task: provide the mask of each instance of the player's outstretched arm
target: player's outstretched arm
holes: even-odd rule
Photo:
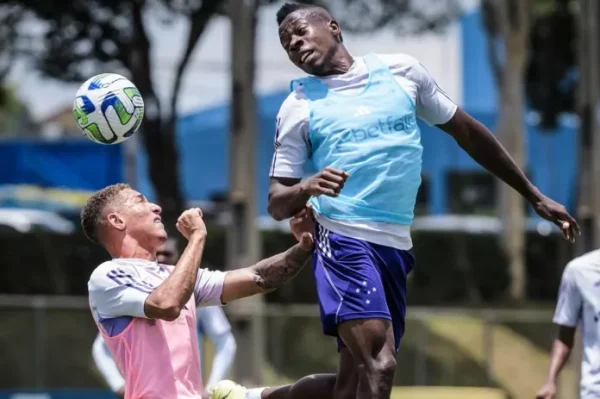
[[[559,326],[558,336],[554,341],[551,356],[548,376],[546,381],[536,395],[536,399],[554,399],[556,395],[556,386],[558,375],[566,363],[570,355],[573,346],[576,327],[562,326]]]
[[[193,293],[204,248],[207,233],[205,225],[202,219],[201,209],[196,208],[185,211],[179,218],[176,227],[189,242],[171,274],[157,287],[153,290],[144,303],[144,312],[147,317],[172,321],[178,318],[182,308],[190,299]]]
[[[223,303],[261,293],[271,292],[294,278],[307,263],[311,256],[314,245],[314,222],[311,209],[307,206],[290,221],[290,227],[298,243],[284,252],[260,261],[252,266],[228,272],[225,276],[221,298]]]
[[[477,162],[517,191],[529,202],[540,216],[558,225],[567,239],[574,241],[575,235],[579,233],[579,226],[573,217],[566,211],[565,207],[542,194],[528,179],[509,154],[492,133],[486,127],[459,108],[451,119],[447,123],[438,125],[441,129],[451,135],[464,150]]]
[[[312,253],[313,241],[312,237],[307,234],[300,242],[284,252],[263,260],[252,266],[229,272],[225,277],[221,299],[223,303],[227,303],[231,301],[261,293],[271,292],[294,278],[302,269],[306,264]]]
[[[292,217],[302,210],[311,196],[327,195],[333,197],[338,196],[346,181],[349,176],[348,173],[338,169],[326,167],[326,168],[303,181],[293,178],[289,178],[271,177],[268,198],[268,213],[276,220],[283,220]]]

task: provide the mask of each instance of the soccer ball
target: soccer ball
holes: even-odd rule
[[[122,142],[133,135],[139,127],[143,119],[144,111],[144,104],[142,96],[134,84],[126,78],[120,75],[112,73],[107,73],[94,76],[82,84],[77,92],[73,107],[73,117],[85,136],[95,142],[102,144],[116,144]]]

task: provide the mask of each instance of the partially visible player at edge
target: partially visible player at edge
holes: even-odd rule
[[[211,271],[199,268],[207,234],[201,210],[196,208],[185,211],[178,220],[176,227],[188,243],[175,267],[157,263],[157,251],[168,237],[161,219],[161,208],[124,183],[105,187],[91,196],[81,213],[81,223],[87,237],[103,246],[113,258],[94,269],[88,282],[89,300],[93,317],[125,380],[125,398],[138,399],[154,398],[175,399],[206,397],[202,383],[196,325],[196,306],[221,305],[240,298],[271,291],[297,275],[312,253],[314,243],[311,232],[315,228],[308,218],[291,220],[290,227],[300,242],[287,251],[261,261],[252,266],[228,272]],[[250,391],[248,398],[260,398]]]
[[[564,207],[544,195],[530,182],[490,131],[458,107],[437,85],[434,79],[416,59],[406,54],[371,54],[355,58],[344,46],[340,26],[325,8],[285,3],[277,14],[280,41],[292,62],[311,76],[293,81],[292,92],[282,105],[278,115],[268,206],[269,214],[277,220],[292,217],[308,203],[313,207],[317,224],[315,253],[313,267],[318,290],[324,333],[338,338],[340,361],[338,375],[311,377],[286,390],[297,395],[272,396],[267,390],[262,397],[271,399],[282,397],[365,398],[376,399],[389,398],[396,367],[396,355],[404,330],[406,279],[414,264],[410,232],[417,192],[421,182],[422,147],[417,122],[419,118],[449,134],[472,158],[521,194],[540,216],[557,224],[567,240],[573,241],[580,228]],[[304,180],[304,164],[309,160],[318,173]]]
[[[211,306],[205,307],[201,306],[196,309],[198,342],[200,350],[200,360],[203,352],[203,337],[206,336],[214,345],[215,351],[211,369],[207,379],[206,385],[212,385],[225,378],[234,360],[236,349],[236,342],[232,332],[231,326],[220,306]],[[125,381],[118,368],[100,332],[99,332],[92,346],[92,356],[98,369],[113,392],[123,399],[125,394]],[[165,265],[175,265],[180,255],[175,238],[170,238],[157,250],[157,263]]]
[[[597,249],[572,260],[563,271],[557,304],[553,321],[558,327],[558,334],[553,344],[547,380],[537,394],[536,399],[556,399],[557,379],[562,369],[567,362],[573,347],[577,325],[581,322],[583,342],[583,357],[581,366],[580,399],[587,399],[600,398],[600,364],[598,360],[599,352],[598,348],[600,333],[600,292],[598,288],[600,284],[600,250]]]

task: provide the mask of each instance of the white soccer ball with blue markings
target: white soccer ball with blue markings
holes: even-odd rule
[[[107,73],[94,76],[81,85],[77,92],[73,107],[73,115],[76,122],[86,137],[99,144],[115,144],[123,142],[137,131],[143,119],[144,113],[144,101],[136,86],[128,79],[120,75],[112,73]]]

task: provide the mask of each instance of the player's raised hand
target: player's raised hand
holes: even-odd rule
[[[334,197],[338,196],[346,181],[349,176],[349,174],[341,170],[333,168],[327,167],[326,168],[302,182],[304,191],[312,196],[326,195]]]
[[[553,383],[548,383],[548,382],[544,384],[544,386],[537,392],[536,397],[536,399],[555,399],[556,397],[556,385]]]
[[[290,228],[294,236],[298,241],[303,249],[308,251],[312,249],[314,244],[314,231],[315,227],[312,207],[308,204],[304,209],[295,215],[290,221]]]
[[[532,205],[537,214],[545,219],[555,223],[561,230],[565,238],[571,242],[575,242],[575,236],[580,234],[580,229],[575,219],[569,214],[564,206],[545,196],[544,195],[540,201],[532,203]]]
[[[200,208],[192,208],[183,212],[176,223],[176,227],[181,234],[188,240],[194,235],[206,236],[207,232],[205,224],[202,218],[203,214]]]

